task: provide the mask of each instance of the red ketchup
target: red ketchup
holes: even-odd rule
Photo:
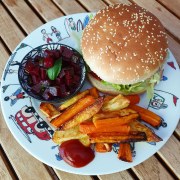
[[[70,140],[62,143],[59,148],[59,153],[61,157],[62,157],[65,162],[74,167],[78,167],[76,168],[82,167],[86,165],[91,162],[94,158],[95,156],[93,151],[90,147],[86,147],[78,140]]]

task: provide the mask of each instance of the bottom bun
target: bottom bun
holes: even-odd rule
[[[110,85],[105,85],[100,81],[98,80],[88,73],[88,78],[92,85],[95,87],[101,92],[106,93],[104,94],[117,95],[119,94],[126,95],[141,94],[145,92],[147,90],[142,90],[135,93],[133,92],[128,93],[128,94],[121,91],[115,89]]]

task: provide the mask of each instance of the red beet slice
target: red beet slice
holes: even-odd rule
[[[25,66],[25,70],[28,74],[29,73],[33,70],[34,66],[35,66],[31,60],[28,60]]]
[[[37,83],[39,84],[35,84],[32,88],[32,90],[35,94],[39,94],[42,88],[41,83]]]
[[[47,70],[46,69],[41,67],[40,70],[40,76],[42,80],[48,79],[47,78]]]
[[[32,75],[32,81],[34,85],[35,85],[39,83],[40,83],[40,77],[35,75]]]
[[[65,47],[63,52],[62,55],[66,58],[70,59],[73,55],[74,54],[72,50],[67,48],[68,47]]]
[[[53,66],[54,65],[54,61],[52,57],[45,57],[44,60],[44,66],[45,68],[49,68]]]

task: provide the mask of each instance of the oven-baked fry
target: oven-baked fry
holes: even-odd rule
[[[131,114],[127,116],[118,117],[117,115],[117,117],[102,119],[96,119],[94,120],[93,118],[93,122],[96,128],[104,127],[106,128],[107,126],[107,128],[111,126],[119,126],[130,123],[131,122],[139,117],[140,116],[136,113],[137,114]]]
[[[59,106],[59,110],[61,111],[69,107],[74,104],[79,100],[89,94],[89,90],[84,90],[86,91],[81,92],[75,96],[70,99],[66,101],[62,104]]]
[[[130,148],[130,143],[120,143],[119,147],[118,156],[119,159],[126,162],[132,162],[133,161],[132,157],[131,146]]]
[[[72,106],[64,111],[61,115],[51,121],[51,124],[56,127],[59,127],[75,116],[77,114],[86,108],[91,105],[95,102],[95,98],[89,95],[81,99],[76,103]]]
[[[113,132],[109,132],[105,133],[95,133],[89,134],[91,144],[92,143],[119,143],[124,142],[122,143],[127,142],[136,142],[145,141],[147,140],[146,135],[144,132],[134,132],[130,134],[126,135],[121,134],[123,133]]]
[[[95,103],[90,106],[89,106],[82,111],[77,114],[71,119],[65,123],[63,125],[63,129],[68,129],[73,127],[89,119],[98,112],[101,108],[103,104],[103,97],[99,97],[101,98],[96,99]]]
[[[130,103],[130,101],[124,96],[120,94],[114,97],[114,98],[109,101],[107,101],[107,102],[103,104],[102,111],[106,112],[109,111],[107,112],[112,111],[117,111],[121,109],[126,108]]]
[[[147,141],[150,142],[157,142],[162,141],[162,139],[154,133],[151,129],[139,122],[140,121],[134,120],[136,121],[131,121],[133,122],[129,123],[130,127],[131,130],[129,131],[138,131],[145,132],[147,137]]]
[[[149,111],[149,110],[136,105],[131,105],[130,108],[138,112],[140,116],[141,120],[142,120],[156,128],[160,126],[162,122],[161,118],[159,118],[161,117],[151,111]]]
[[[46,116],[49,121],[50,121],[55,118],[59,116],[61,114],[54,105],[49,103],[41,102],[40,107],[41,112]]]

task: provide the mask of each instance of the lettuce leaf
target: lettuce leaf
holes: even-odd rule
[[[147,94],[147,96],[150,100],[153,96],[154,92],[154,86],[157,82],[158,84],[160,80],[161,75],[160,77],[160,72],[155,73],[151,78],[150,78],[144,81],[133,84],[128,85],[116,84],[110,83],[102,80],[101,82],[105,85],[110,85],[115,89],[119,91],[122,91],[124,94],[135,93],[139,91],[141,91],[146,90]]]

